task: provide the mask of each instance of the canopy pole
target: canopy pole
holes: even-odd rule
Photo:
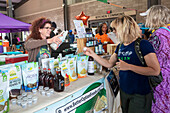
[[[7,12],[8,16],[13,18],[13,14],[12,9],[13,8],[12,4],[12,0],[6,0],[7,5],[6,9],[7,7]]]

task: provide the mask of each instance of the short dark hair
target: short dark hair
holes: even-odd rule
[[[57,28],[57,26],[55,22],[52,22],[51,25],[51,27]]]

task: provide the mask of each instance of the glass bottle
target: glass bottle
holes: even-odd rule
[[[54,76],[51,72],[51,69],[47,69],[49,70],[48,73],[49,79],[48,84],[49,82],[49,88],[54,88]]]
[[[64,91],[65,87],[64,80],[64,78],[61,74],[61,68],[57,67],[59,68],[56,68],[56,73],[57,73],[54,77],[54,90],[58,92],[60,92]]]
[[[103,50],[103,46],[101,42],[101,40],[99,40],[98,46],[99,50],[99,54],[100,54],[104,53],[102,52]]]
[[[87,47],[89,47],[89,39],[87,37],[86,46]]]
[[[43,72],[47,69],[45,68],[42,70],[41,68],[41,75],[39,75],[39,86],[44,86],[44,80],[45,74]]]
[[[88,75],[94,75],[94,61],[93,57],[89,56],[88,63]]]
[[[46,68],[43,68],[44,79],[43,80],[43,86],[46,87],[47,87],[45,81],[46,83],[45,79],[47,75],[47,71]]]

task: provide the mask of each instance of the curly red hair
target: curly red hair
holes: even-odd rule
[[[26,41],[30,39],[31,38],[38,40],[38,39],[42,40],[42,38],[40,34],[39,29],[43,28],[47,22],[48,23],[51,24],[51,21],[50,20],[45,18],[46,17],[42,17],[40,18],[39,18],[32,22],[30,29],[31,34],[28,36]]]

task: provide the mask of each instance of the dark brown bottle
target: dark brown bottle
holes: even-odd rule
[[[48,69],[47,73],[44,79],[45,86],[43,87],[49,87],[49,77],[50,69]]]
[[[47,69],[49,70],[48,74],[49,78],[49,88],[54,88],[54,75],[52,75],[51,70],[52,69]]]
[[[56,74],[57,73],[54,77],[54,90],[58,92],[60,92],[64,91],[65,87],[64,80],[64,78],[61,74],[61,68],[58,67],[56,70]]]
[[[89,56],[88,63],[88,75],[94,75],[94,61],[93,57]]]
[[[45,79],[47,75],[47,71],[46,68],[43,68],[43,72],[44,76],[43,81],[43,86],[46,87],[45,83]]]
[[[41,70],[41,73],[39,75],[39,86],[44,86],[44,76],[45,78],[44,72],[43,74],[44,68],[42,72],[42,68]]]

